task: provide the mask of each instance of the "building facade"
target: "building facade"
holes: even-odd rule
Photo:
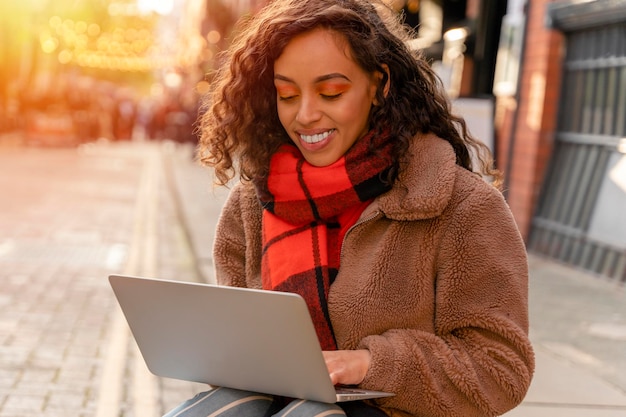
[[[505,174],[505,194],[530,251],[571,265],[610,279],[626,281],[626,141],[626,0],[592,0],[583,2],[571,0],[528,0],[523,7],[523,35],[517,45],[517,80],[498,89],[497,76],[494,91],[496,98],[497,162]]]
[[[533,55],[535,33],[530,28],[527,34],[526,63],[522,71],[527,93],[520,101],[520,122],[513,137],[516,142],[511,171],[517,176],[511,183],[510,199],[516,216],[526,227],[527,244],[530,250],[611,279],[626,283],[626,0],[564,1],[551,2],[533,0],[530,7],[536,9],[534,17],[546,41],[539,56]],[[535,67],[545,79],[542,122],[537,131],[522,119],[533,118]],[[523,176],[526,169],[535,177],[524,183]],[[526,155],[535,164],[526,168],[522,155]],[[531,189],[523,190],[531,182],[537,185]]]

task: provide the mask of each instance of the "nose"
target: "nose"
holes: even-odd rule
[[[303,125],[309,125],[314,122],[320,119],[321,115],[321,111],[319,105],[315,96],[309,95],[303,95],[301,98],[296,116],[296,121]]]

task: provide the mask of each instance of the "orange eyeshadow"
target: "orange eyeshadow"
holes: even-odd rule
[[[276,90],[278,94],[278,95],[286,97],[296,95],[298,94],[298,90],[292,87],[276,86]]]
[[[324,83],[317,87],[317,92],[327,95],[336,95],[344,92],[348,90],[350,86],[348,83]]]

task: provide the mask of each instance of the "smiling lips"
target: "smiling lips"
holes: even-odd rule
[[[335,129],[332,129],[325,132],[317,134],[311,135],[299,134],[300,138],[305,142],[309,144],[314,144],[322,141],[328,137],[329,135],[333,133]]]

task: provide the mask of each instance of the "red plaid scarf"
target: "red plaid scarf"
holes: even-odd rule
[[[292,145],[283,145],[271,159],[268,181],[257,185],[257,191],[263,207],[263,235],[262,280],[264,289],[298,293],[306,300],[323,350],[335,350],[336,346],[327,306],[328,291],[338,272],[341,246],[345,233],[358,219],[362,212],[372,199],[390,188],[383,180],[393,165],[391,154],[393,142],[388,135],[377,135],[371,132],[358,141],[340,160],[326,167],[316,167],[307,163],[298,149]]]

